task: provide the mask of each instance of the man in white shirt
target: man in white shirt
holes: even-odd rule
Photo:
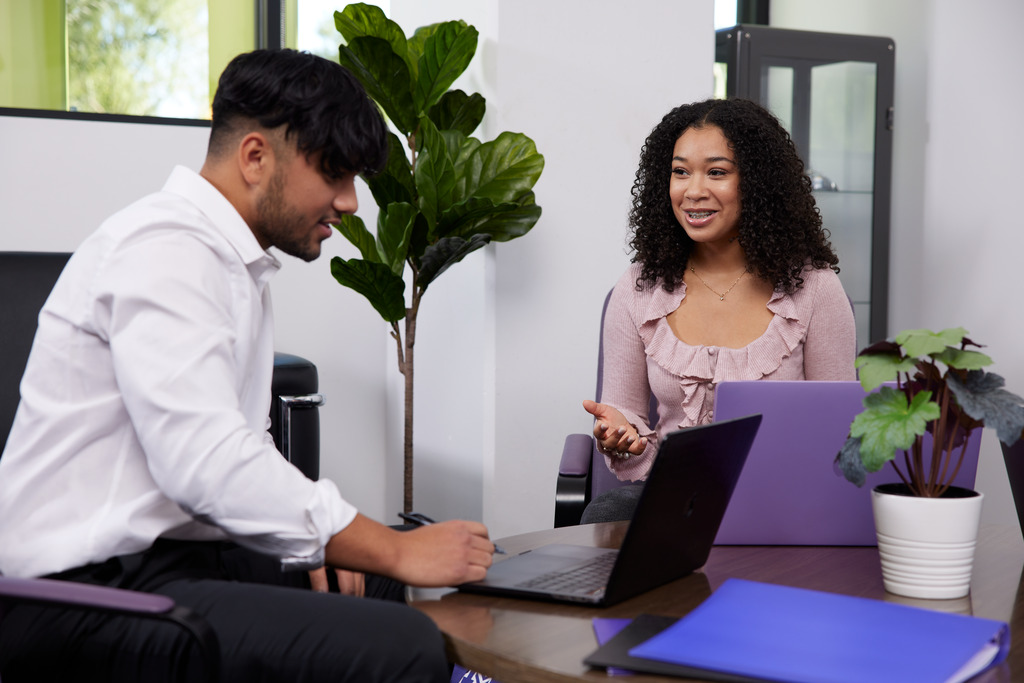
[[[274,332],[268,282],[281,265],[268,248],[313,261],[341,215],[356,211],[355,175],[380,170],[387,158],[386,128],[377,109],[354,78],[336,63],[286,49],[242,54],[227,67],[217,88],[207,160],[199,174],[176,167],[163,189],[114,215],[77,249],[40,314],[40,324],[21,387],[22,399],[0,465],[0,573],[16,576],[46,576],[163,593],[208,619],[221,644],[223,681],[441,681],[448,675],[439,633],[427,618],[403,604],[242,581],[255,580],[297,585],[303,572],[267,572],[260,564],[342,568],[342,592],[360,592],[362,571],[423,587],[451,585],[484,577],[494,549],[482,524],[455,520],[400,533],[360,515],[328,480],[310,481],[277,453],[267,433]],[[6,683],[90,672],[98,680],[157,680],[156,674],[189,676],[196,659],[176,636],[117,617],[89,615],[74,618],[47,608],[20,607],[7,614],[0,636],[0,676]]]

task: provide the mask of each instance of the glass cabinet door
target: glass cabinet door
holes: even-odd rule
[[[717,33],[716,93],[720,96],[743,96],[763,104],[779,118],[793,137],[814,187],[815,198],[840,260],[840,279],[855,308],[859,348],[886,337],[889,223],[894,47],[890,39],[785,30],[759,26],[737,26]]]

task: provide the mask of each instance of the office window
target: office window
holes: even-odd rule
[[[737,24],[737,0],[715,0],[714,5],[714,26],[715,30],[730,27]]]
[[[254,0],[19,0],[0,0],[0,107],[158,117],[209,119],[209,102],[220,72],[233,56],[256,47]]]
[[[0,107],[87,113],[209,119],[209,102],[222,69],[235,55],[260,47],[292,46],[336,61],[340,37],[334,26],[334,13],[346,4],[337,0],[0,0]],[[389,12],[389,0],[373,2]]]
[[[334,0],[297,0],[295,11],[296,35],[296,48],[338,62],[338,47],[342,40],[341,35],[337,32],[334,22],[334,12],[342,10],[347,3]],[[389,3],[369,3],[382,7],[385,13],[389,13]]]
[[[68,110],[73,111],[185,118],[209,118],[209,17],[205,0],[66,0]]]

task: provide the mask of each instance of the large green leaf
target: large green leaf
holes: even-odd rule
[[[895,341],[902,346],[908,356],[918,358],[929,355],[941,353],[947,347],[959,347],[967,331],[963,328],[950,328],[937,333],[924,329],[905,330],[895,337]]]
[[[479,160],[475,155],[477,150],[482,144],[480,140],[472,137],[466,137],[460,141],[459,151],[453,158],[456,181],[453,190],[453,203],[458,203],[470,198],[471,194],[467,192],[467,188],[476,186],[479,173]]]
[[[490,241],[490,236],[478,234],[467,240],[460,237],[445,237],[427,247],[421,261],[421,266],[417,282],[423,290],[442,273],[452,265],[462,260],[466,255],[483,247]]]
[[[988,355],[976,351],[964,350],[957,348],[947,347],[941,352],[933,356],[940,361],[949,367],[964,370],[978,370],[992,364],[992,360]]]
[[[468,95],[462,90],[455,89],[447,92],[443,95],[436,105],[430,108],[428,116],[440,130],[456,130],[467,136],[471,135],[481,122],[486,111],[486,101],[479,93]]]
[[[407,183],[411,185],[411,175],[407,174],[395,173],[388,169],[370,178],[366,179],[376,204],[381,207],[393,203],[412,203],[416,200],[407,187]]]
[[[492,199],[496,204],[515,201],[531,189],[540,176],[544,166],[544,158],[536,150],[534,142],[524,134],[505,131],[494,140],[483,143],[469,155],[464,166],[466,184],[460,199],[470,196],[486,197]]]
[[[856,416],[851,425],[849,436],[860,439],[860,453],[865,469],[869,472],[878,471],[885,463],[893,458],[896,451],[910,448],[917,436],[924,435],[929,421],[937,419],[940,411],[937,405],[930,401],[932,393],[927,390],[917,393],[908,406],[907,398],[902,392],[891,387],[881,387],[878,392],[867,395],[864,400],[865,410]]]
[[[424,47],[428,38],[434,34],[441,25],[441,22],[429,25],[420,27],[415,30],[413,35],[409,37],[407,42],[409,59],[414,77],[418,77],[419,61],[424,51]]]
[[[414,112],[409,68],[404,59],[394,52],[389,42],[383,39],[369,36],[361,36],[339,47],[339,62],[351,71],[364,87],[371,98],[379,104],[385,113],[402,133],[408,135],[416,124],[416,116]]]
[[[422,212],[418,212],[414,224],[410,240],[408,252],[408,260],[410,260],[419,268],[421,264],[421,258],[430,244],[430,240],[429,235],[431,227]]]
[[[336,29],[340,32],[347,44],[359,37],[368,36],[384,39],[391,45],[393,52],[408,63],[408,50],[406,36],[398,24],[387,18],[381,8],[363,3],[356,3],[346,6],[342,12],[335,12],[334,16]]]
[[[541,215],[541,207],[534,204],[534,196],[531,191],[525,197],[523,203],[515,208],[494,214],[476,226],[476,231],[489,234],[494,242],[504,242],[525,235],[538,221]],[[498,206],[508,206],[506,203]]]
[[[357,215],[341,215],[340,221],[334,226],[349,242],[359,249],[363,259],[375,262],[381,262],[380,256],[377,251],[376,242],[372,234],[366,229],[363,221]]]
[[[386,166],[382,172],[366,179],[368,185],[378,206],[386,206],[392,203],[414,203],[416,195],[415,187],[413,182],[411,166],[405,151],[405,143],[393,133],[389,133],[389,154]]]
[[[443,139],[448,157],[453,162],[453,166],[467,144],[468,137],[459,131],[451,129],[438,129],[438,133]]]
[[[414,176],[418,199],[418,205],[433,232],[440,214],[451,205],[453,198],[452,193],[455,181],[455,174],[452,160],[449,155],[447,141],[428,118],[420,117],[420,134],[417,142],[419,150]]]
[[[408,251],[413,227],[418,211],[416,207],[408,203],[392,203],[378,213],[378,225],[377,244],[385,264],[390,266],[392,271],[396,275],[401,276],[404,269],[404,264]]]
[[[405,317],[406,313],[404,297],[405,281],[400,277],[395,275],[387,265],[361,260],[346,260],[335,256],[331,261],[331,273],[339,283],[363,295],[378,312],[385,321],[393,323]]]
[[[426,112],[435,104],[467,67],[474,56],[477,44],[478,34],[476,29],[462,21],[442,22],[423,42],[422,54],[419,59],[414,101],[418,112]]]
[[[496,204],[489,198],[473,197],[453,205],[441,216],[435,232],[439,236],[459,236],[467,238],[475,234],[484,233],[490,235],[492,241],[505,242],[527,233],[537,222],[541,214],[541,208],[535,204],[534,194],[531,190],[522,197],[520,201]]]
[[[869,355],[860,354],[855,361],[855,366],[859,371],[860,382],[866,391],[871,391],[888,381],[895,380],[899,372],[909,373],[915,369],[917,362],[915,358],[905,358],[895,353],[877,353]]]
[[[533,192],[529,192],[523,199],[521,204],[512,202],[495,205],[492,200],[486,198],[472,197],[465,201],[453,206],[441,217],[435,234],[468,237],[481,232],[489,234],[493,241],[504,242],[523,235],[535,225],[541,214],[541,208],[535,205]]]
[[[472,197],[466,200],[450,206],[441,216],[438,221],[435,232],[440,237],[452,235],[466,237],[481,231],[477,230],[477,226],[496,214],[517,208],[517,205],[512,203],[496,206],[492,200],[485,198]]]

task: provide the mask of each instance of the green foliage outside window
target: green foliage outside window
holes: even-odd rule
[[[255,47],[255,14],[253,0],[0,0],[0,107],[187,118],[209,118],[209,102],[219,75],[230,59]],[[285,7],[294,14],[295,0],[285,0]]]
[[[68,41],[68,102],[70,110],[79,111],[190,118],[209,118],[207,14],[205,0],[66,0]]]

